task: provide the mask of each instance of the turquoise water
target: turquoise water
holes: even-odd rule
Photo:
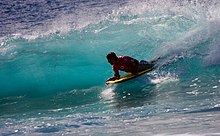
[[[0,68],[0,135],[157,135],[161,136],[172,135],[202,135],[213,136],[220,135],[220,118],[219,114],[220,108],[220,46],[219,41],[220,33],[218,1],[170,1],[157,0],[157,1],[80,1],[58,1],[54,2],[46,1],[42,3],[35,1],[24,2],[20,1],[15,2],[15,5],[2,2],[6,8],[2,8],[3,15],[1,19]],[[105,80],[113,75],[112,69],[106,60],[105,55],[112,50],[119,55],[128,55],[140,60],[150,60],[161,55],[161,59],[158,63],[158,68],[151,72],[129,81],[115,85],[106,85]],[[14,13],[12,9],[16,9],[19,13]]]

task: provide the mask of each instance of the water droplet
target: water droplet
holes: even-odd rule
[[[211,88],[215,89],[219,87],[218,86],[214,86]]]

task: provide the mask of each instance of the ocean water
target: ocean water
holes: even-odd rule
[[[172,136],[215,136],[220,135],[220,33],[220,2],[216,0],[89,0],[34,0],[22,1],[2,0],[0,6],[0,136],[19,135],[43,135],[47,136],[74,135],[111,136],[122,135],[131,136],[135,135]],[[115,85],[106,85],[105,80],[113,75],[112,69],[106,60],[105,55],[112,50],[119,55],[128,55],[140,60],[142,59],[149,60],[161,56],[158,66],[155,70],[132,80]]]

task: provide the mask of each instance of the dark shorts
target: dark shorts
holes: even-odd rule
[[[144,70],[152,67],[152,64],[147,61],[143,60],[142,59],[139,63],[138,67],[138,71],[137,69],[138,73],[139,71],[143,71]]]
[[[139,64],[143,64],[146,65],[151,64],[149,62],[145,60],[141,60],[139,63]]]

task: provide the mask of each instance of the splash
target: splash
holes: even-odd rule
[[[101,96],[106,100],[112,100],[115,94],[114,89],[115,91],[115,87],[113,86],[106,88],[101,92]]]
[[[155,78],[150,80],[151,82],[151,83],[159,85],[166,84],[172,82],[178,82],[179,81],[178,76],[173,73],[167,73],[165,74],[159,74],[161,75],[158,74]]]
[[[211,65],[220,65],[220,43],[219,45],[220,41],[219,39],[220,35],[219,31],[220,27],[219,23],[220,19],[219,21],[212,22],[211,21],[209,30],[210,36],[212,41],[210,46],[209,49],[208,55],[204,58],[205,64],[210,66]]]

